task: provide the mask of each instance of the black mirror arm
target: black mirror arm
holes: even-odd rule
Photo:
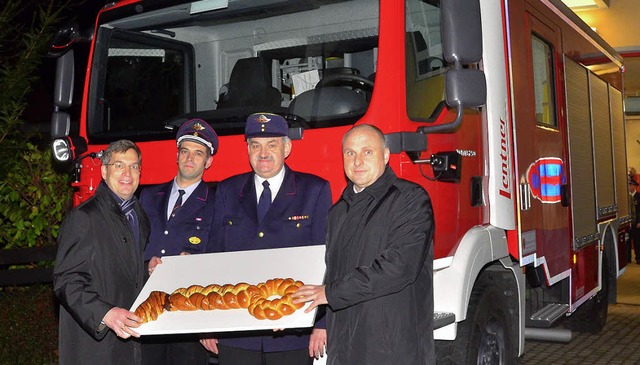
[[[418,132],[427,134],[432,133],[452,133],[456,131],[460,126],[462,122],[464,114],[464,107],[460,101],[456,101],[457,105],[457,114],[456,118],[453,122],[431,126],[422,126],[418,128]]]

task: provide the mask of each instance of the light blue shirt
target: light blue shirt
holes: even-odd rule
[[[167,220],[170,216],[176,201],[179,196],[178,190],[184,190],[185,192],[182,198],[182,204],[184,204],[196,188],[201,181],[200,180],[193,184],[187,187],[182,188],[178,186],[174,178],[174,180],[167,207],[167,216],[166,214]]]

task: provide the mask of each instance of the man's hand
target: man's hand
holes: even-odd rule
[[[148,266],[148,271],[149,275],[151,275],[155,269],[157,265],[162,263],[162,261],[160,257],[154,256],[150,259]]]
[[[215,354],[218,354],[218,348],[217,346],[218,340],[214,338],[208,338],[204,339],[200,339],[200,343],[209,351]]]
[[[310,357],[317,359],[324,356],[325,351],[326,347],[327,339],[326,329],[314,328],[311,334],[309,346],[309,353]]]
[[[105,324],[108,327],[115,332],[117,336],[126,339],[132,336],[137,338],[141,336],[132,329],[140,326],[142,319],[133,313],[123,308],[115,307],[107,312],[102,320]]]
[[[305,310],[305,314],[311,311],[319,305],[328,304],[326,297],[324,285],[304,285],[291,295],[294,299],[293,303],[298,303],[311,302],[310,306]]]

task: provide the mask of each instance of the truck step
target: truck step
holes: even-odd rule
[[[531,315],[529,319],[531,322],[528,326],[543,327],[549,327],[560,318],[567,313],[569,306],[566,304],[553,303],[549,304],[535,313]]]
[[[455,315],[454,313],[446,312],[439,312],[435,311],[433,316],[434,322],[434,330],[448,325],[455,322]]]

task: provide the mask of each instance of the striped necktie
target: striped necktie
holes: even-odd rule
[[[185,193],[185,191],[181,189],[179,189],[178,192],[179,195],[175,203],[170,215],[169,220],[174,217],[176,212],[182,205],[182,200],[183,196]]]
[[[137,243],[139,240],[139,228],[137,215],[134,209],[134,203],[136,199],[132,198],[128,200],[121,203],[121,209],[124,215],[126,216],[133,233],[134,237]]]

